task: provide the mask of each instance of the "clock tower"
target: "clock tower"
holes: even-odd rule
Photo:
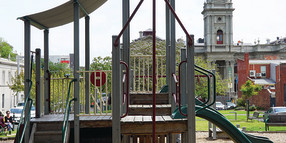
[[[204,4],[204,9],[202,13],[204,17],[204,30],[205,48],[207,52],[212,52],[217,51],[226,52],[230,51],[233,46],[233,13],[234,9],[232,6],[232,0],[207,0]]]

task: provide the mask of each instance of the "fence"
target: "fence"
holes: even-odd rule
[[[129,81],[131,82],[131,91],[134,92],[152,92],[152,66],[152,55],[132,55],[134,56],[130,56],[130,64],[133,76],[133,80]],[[157,84],[156,91],[158,92],[162,86],[166,84],[166,60],[164,55],[157,55],[156,58],[156,80]]]
[[[80,114],[84,114],[86,113],[85,108],[86,104],[85,97],[86,99],[85,92],[86,94],[85,81],[85,73],[88,73],[90,84],[88,85],[89,101],[89,105],[88,111],[89,115],[110,115],[112,110],[111,103],[111,71],[80,71],[80,94],[80,100],[79,98],[80,106]],[[68,85],[72,78],[64,78],[53,76],[51,78],[51,88],[50,92],[51,102],[51,114],[60,114],[64,113],[66,98],[68,90]],[[74,92],[75,91],[71,90],[70,100],[74,97]],[[73,84],[71,85],[71,89],[73,89]],[[71,109],[71,113],[75,110]]]

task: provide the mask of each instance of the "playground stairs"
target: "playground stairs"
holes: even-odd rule
[[[149,93],[131,93],[130,96],[129,115],[137,115],[148,116],[152,116],[153,112],[153,108],[152,104],[153,100],[153,95]],[[167,115],[171,115],[171,106],[169,103],[169,98],[167,93],[160,93],[156,94],[156,115],[159,116]]]
[[[52,143],[50,142],[57,143],[61,143],[62,141],[62,122],[52,122],[54,123],[48,122],[40,122],[36,123],[33,123],[32,131],[31,132],[30,143]],[[69,133],[70,127],[68,127],[67,136],[68,136],[69,136]],[[66,138],[68,139],[70,137],[68,137]]]
[[[121,119],[121,123],[122,143],[127,143],[131,142],[136,143],[152,143],[152,120],[153,110],[152,105],[153,101],[153,97],[152,93],[130,93],[129,115]],[[171,106],[169,103],[169,97],[168,93],[156,93],[156,142],[161,143],[176,143],[177,134],[183,134],[184,137],[187,127],[187,121],[184,119],[172,119],[170,115],[171,115]],[[181,142],[185,143],[185,141]]]

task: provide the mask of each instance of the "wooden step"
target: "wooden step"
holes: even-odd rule
[[[62,121],[60,122],[38,122],[37,125],[37,131],[61,131],[63,126],[63,122]]]
[[[153,101],[153,95],[149,93],[131,93],[130,96],[130,104],[133,105],[152,105]],[[156,104],[169,104],[169,95],[165,93],[157,93],[156,96]]]
[[[34,141],[35,143],[39,142],[40,143],[61,143],[62,141],[62,131],[37,131],[35,132]]]
[[[130,105],[129,108],[129,114],[127,115],[140,115],[147,116],[145,115],[149,116],[153,115],[153,106],[151,105]],[[165,104],[161,105],[156,105],[156,115],[159,116],[167,115],[171,115],[171,105],[169,104]]]
[[[152,116],[127,116],[121,119],[121,133],[124,134],[133,135],[138,134],[143,135],[152,134]],[[156,116],[156,135],[161,134],[178,133],[182,133],[187,131],[187,119],[173,119],[169,116]]]

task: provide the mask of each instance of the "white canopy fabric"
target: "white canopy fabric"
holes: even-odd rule
[[[49,10],[42,12],[25,16],[19,18],[22,20],[30,20],[32,25],[42,30],[42,29],[51,28],[64,25],[74,21],[74,8],[73,3],[74,5],[74,0],[71,0],[59,6]],[[86,12],[88,15],[104,4],[107,0],[78,0],[78,3],[81,5],[79,6],[85,10],[84,12],[81,8],[80,13],[80,18],[86,16]]]

